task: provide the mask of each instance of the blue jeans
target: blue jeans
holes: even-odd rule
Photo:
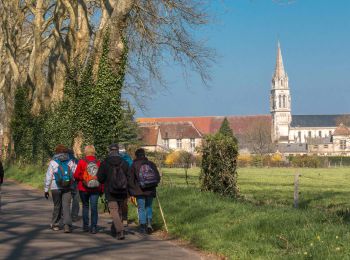
[[[147,196],[137,196],[136,198],[138,207],[139,223],[142,224],[146,224],[147,222],[147,220],[152,220],[152,207],[153,197]]]
[[[89,225],[89,205],[91,209],[91,227],[95,227],[97,226],[98,218],[98,203],[99,193],[97,192],[93,193],[85,192],[80,191],[80,197],[83,205],[82,209],[83,223],[83,227],[88,229]]]

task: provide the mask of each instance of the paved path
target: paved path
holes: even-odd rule
[[[201,259],[200,255],[196,252],[182,248],[168,241],[161,240],[154,236],[143,236],[135,232],[127,235],[126,240],[122,241],[117,240],[108,235],[109,219],[100,217],[99,222],[100,227],[105,230],[95,235],[83,233],[81,227],[81,222],[75,223],[73,233],[67,235],[61,231],[55,232],[48,228],[51,215],[52,205],[51,198],[48,202],[40,192],[11,182],[6,182],[2,187],[0,222],[0,259],[96,259],[100,260],[105,259]]]

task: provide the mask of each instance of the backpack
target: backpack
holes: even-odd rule
[[[112,169],[112,171],[109,183],[108,185],[109,189],[109,193],[113,195],[118,195],[125,194],[127,193],[128,181],[126,175],[123,170],[122,167],[122,162],[119,166],[113,165],[111,165]]]
[[[61,188],[70,188],[71,185],[73,181],[73,175],[71,170],[69,166],[68,167],[69,160],[64,161],[56,160],[55,161],[58,165],[57,171],[54,173],[55,181],[58,187]]]
[[[148,162],[145,162],[141,164],[138,175],[138,181],[141,188],[148,188],[155,187],[158,185],[159,181],[159,175]]]
[[[83,173],[83,178],[82,176],[84,186],[88,188],[98,188],[100,185],[99,181],[97,179],[98,166],[96,160],[92,161],[89,161],[85,160],[85,161],[87,164],[85,171]]]

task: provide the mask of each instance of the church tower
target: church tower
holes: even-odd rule
[[[272,85],[270,97],[270,109],[272,117],[272,141],[282,143],[289,143],[289,132],[291,120],[291,97],[290,93],[288,80],[288,76],[284,69],[281,50],[279,41],[278,43],[277,50],[276,66],[274,74],[272,80]]]

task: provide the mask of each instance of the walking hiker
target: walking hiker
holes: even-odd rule
[[[160,175],[157,168],[155,164],[146,157],[144,149],[140,148],[135,153],[136,159],[134,160],[129,172],[129,192],[131,196],[135,196],[137,201],[139,220],[139,228],[141,233],[146,233],[146,232],[150,234],[153,230],[152,225],[152,204],[153,200],[156,196],[156,188],[160,180]]]
[[[1,188],[1,187],[3,183],[4,175],[4,171],[3,166],[1,160],[0,162],[0,211],[1,209],[1,194],[2,196],[1,191],[2,193]]]
[[[74,180],[72,192],[72,199],[71,214],[72,222],[77,222],[79,219],[79,212],[80,208],[79,201],[78,180]],[[72,149],[68,149],[68,154],[70,159],[77,165],[78,163],[78,159],[75,157],[74,152]]]
[[[89,231],[93,234],[97,234],[98,210],[98,200],[99,196],[103,191],[103,186],[98,182],[97,177],[97,172],[100,165],[100,161],[95,157],[95,147],[92,145],[87,145],[84,150],[85,157],[79,161],[74,175],[75,180],[78,181],[78,188],[80,196],[83,206],[82,210],[83,220],[83,232],[89,232]],[[89,206],[91,210],[91,225],[89,229]]]
[[[111,144],[109,147],[109,155],[101,164],[97,174],[98,180],[100,183],[104,183],[105,198],[107,199],[110,213],[112,215],[113,221],[111,228],[112,236],[117,237],[118,241],[119,240],[125,239],[124,228],[122,221],[123,209],[123,204],[127,197],[128,171],[129,167],[126,161],[122,159],[119,153],[119,146],[116,144]]]
[[[72,194],[71,196],[73,181],[73,173],[76,167],[76,165],[73,160],[69,159],[68,150],[64,145],[60,144],[55,147],[55,154],[49,164],[44,184],[45,198],[48,199],[49,197],[49,190],[51,190],[52,198],[54,206],[52,216],[51,228],[55,231],[57,231],[60,229],[59,225],[61,220],[63,220],[64,228],[64,233],[70,233],[72,230],[71,208],[70,210],[71,204]]]
[[[129,196],[123,201],[122,210],[122,220],[124,227],[127,227],[128,225],[128,200]],[[124,159],[127,163],[130,168],[133,162],[132,158],[130,156],[126,151],[124,147],[122,149],[120,146],[119,153],[120,155],[122,159]]]

